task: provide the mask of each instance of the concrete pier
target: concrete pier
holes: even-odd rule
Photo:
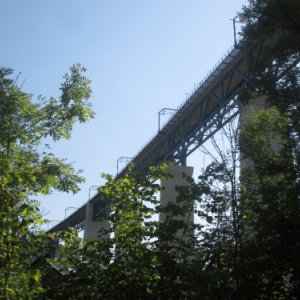
[[[105,235],[101,236],[99,234],[100,229],[105,228],[103,229],[109,230],[110,228],[110,223],[108,222],[101,222],[93,219],[94,212],[93,214],[93,212],[94,206],[92,202],[88,202],[86,205],[86,219],[84,225],[84,238],[88,240],[99,240],[109,238],[109,235]]]
[[[174,177],[166,180],[162,180],[161,184],[165,189],[161,191],[160,196],[161,205],[164,206],[171,202],[175,203],[178,193],[175,189],[176,186],[180,186],[188,184],[182,174],[184,173],[191,178],[193,174],[193,167],[176,165],[172,165],[167,168],[166,171],[174,175]],[[193,225],[194,223],[194,214],[193,210],[190,212],[183,216],[176,216],[172,219],[178,220],[182,220],[186,223]],[[178,238],[182,239],[184,234],[183,230],[179,230],[176,234]],[[165,221],[166,217],[165,213],[160,213],[159,218],[160,221]]]

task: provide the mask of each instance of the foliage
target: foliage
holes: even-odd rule
[[[191,243],[186,244],[176,239],[176,232],[186,225],[173,216],[185,213],[186,205],[171,205],[165,208],[160,207],[157,192],[161,191],[161,186],[155,181],[171,176],[160,169],[153,169],[147,178],[133,173],[126,174],[124,178],[116,179],[109,175],[103,175],[108,182],[98,190],[104,200],[110,202],[110,213],[102,222],[111,222],[111,228],[107,231],[103,229],[99,233],[99,241],[83,241],[80,252],[81,260],[75,259],[69,262],[74,270],[64,277],[64,282],[58,287],[48,290],[44,295],[45,299],[75,299],[82,297],[93,299],[190,299],[189,283],[191,271],[194,267],[187,259],[192,253],[186,249],[191,248]],[[163,211],[167,216],[165,223],[153,219],[153,214]],[[65,254],[68,258],[73,255],[71,247],[66,247]],[[58,233],[56,237],[65,240],[64,233]],[[183,201],[178,197],[178,202]],[[71,238],[76,240],[76,235]]]
[[[244,212],[243,221],[244,219],[243,229],[245,233],[244,244],[247,255],[246,265],[247,271],[247,286],[257,298],[288,299],[298,298],[300,292],[299,288],[300,284],[300,262],[298,258],[299,244],[300,209],[299,204],[299,185],[298,176],[294,167],[293,150],[289,142],[289,118],[282,115],[275,109],[263,110],[257,115],[251,117],[242,130],[241,145],[243,153],[252,163],[249,169],[244,170],[243,179],[244,194],[241,200]],[[255,136],[249,133],[254,131],[256,132]]]
[[[252,41],[266,36],[272,34],[275,30],[279,29],[283,29],[290,33],[295,32],[299,32],[300,28],[298,15],[299,11],[299,2],[296,0],[248,0],[247,5],[244,5],[241,13],[240,11],[240,18],[245,24],[242,31],[242,35],[246,38],[246,40]],[[299,44],[295,43],[295,47],[299,47]],[[256,38],[253,37],[256,32]]]
[[[249,0],[249,6],[244,6],[240,16],[244,22],[242,34],[249,43],[264,38],[274,38],[276,41],[273,47],[265,48],[260,62],[255,70],[256,77],[241,94],[241,98],[247,103],[254,96],[265,96],[267,110],[263,110],[256,116],[251,117],[243,129],[241,137],[241,150],[252,166],[243,175],[243,184],[245,192],[241,200],[244,211],[245,248],[247,252],[246,273],[247,290],[252,292],[250,298],[299,299],[299,259],[297,253],[299,253],[299,224],[300,220],[299,205],[299,156],[300,118],[299,111],[300,71],[299,67],[300,49],[299,45],[300,29],[299,17],[300,7],[300,2],[292,0]]]
[[[241,93],[240,98],[247,102],[255,96],[265,96],[267,105],[276,107],[281,113],[288,114],[290,121],[290,130],[294,137],[295,141],[294,148],[299,142],[300,127],[299,124],[300,117],[299,112],[300,71],[299,67],[300,55],[300,21],[299,17],[300,9],[300,2],[296,0],[249,0],[248,6],[244,6],[242,11],[240,17],[244,23],[243,29],[241,34],[249,44],[260,40],[267,37],[273,41],[273,46],[265,47],[260,60],[254,71],[256,75],[255,79],[250,82],[245,90]]]
[[[46,102],[45,98],[39,97],[36,102],[32,100],[32,95],[24,92],[11,77],[14,72],[10,69],[4,68],[0,69],[0,160],[0,224],[1,228],[0,239],[0,297],[9,299],[30,298],[33,292],[30,287],[32,282],[39,282],[40,275],[38,270],[34,271],[30,269],[30,261],[40,253],[44,253],[45,238],[39,227],[42,223],[42,214],[37,201],[33,199],[39,194],[49,194],[53,188],[60,191],[76,193],[79,189],[77,184],[84,180],[82,176],[74,170],[72,166],[63,159],[56,158],[49,150],[49,145],[45,144],[45,149],[41,151],[44,138],[52,138],[55,142],[61,138],[70,138],[72,129],[76,121],[85,122],[94,116],[88,101],[91,94],[90,81],[80,74],[86,70],[78,64],[71,67],[70,73],[64,76],[65,81],[61,86],[61,95],[59,99],[51,98]]]

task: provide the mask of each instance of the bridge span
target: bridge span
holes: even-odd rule
[[[198,148],[214,134],[234,117],[238,114],[237,103],[237,97],[239,93],[255,76],[254,67],[261,61],[263,50],[267,47],[273,46],[276,42],[275,37],[269,37],[250,45],[248,45],[242,41],[232,47],[199,85],[198,85],[164,125],[156,134],[132,159],[136,170],[141,173],[146,173],[150,166],[157,166],[168,160],[174,160],[176,164],[186,166],[186,158]],[[105,199],[102,199],[100,194],[97,194],[80,208],[63,221],[51,228],[48,232],[54,232],[63,230],[70,226],[82,229],[87,221],[96,221],[99,217],[107,212],[109,204]],[[123,177],[127,170],[127,166],[116,176]]]

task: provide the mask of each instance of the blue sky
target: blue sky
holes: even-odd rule
[[[21,71],[20,84],[24,81],[23,89],[37,96],[41,94],[47,98],[51,96],[58,97],[62,77],[73,63],[80,63],[88,69],[86,76],[92,80],[93,96],[91,100],[97,117],[87,124],[75,126],[71,140],[51,144],[52,153],[73,163],[76,169],[84,168],[85,183],[81,185],[82,190],[76,195],[55,192],[51,195],[40,199],[45,212],[50,212],[46,217],[52,220],[61,220],[73,210],[66,207],[79,207],[88,200],[89,188],[93,185],[100,185],[104,183],[100,176],[102,172],[115,174],[117,169],[117,160],[122,156],[133,157],[155,133],[158,126],[158,113],[163,107],[176,108],[219,60],[233,43],[232,20],[247,0],[158,0],[154,1],[144,0],[52,0],[1,0],[0,5],[0,48],[1,66],[13,68],[17,74]],[[196,173],[203,167],[203,158],[197,150],[188,160],[188,165],[193,165]]]

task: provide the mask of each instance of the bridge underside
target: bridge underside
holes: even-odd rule
[[[155,136],[132,160],[136,170],[142,174],[146,174],[151,166],[157,166],[169,160],[174,160],[176,164],[186,165],[186,158],[206,141],[228,122],[238,114],[237,97],[239,93],[255,75],[253,71],[255,66],[260,62],[263,51],[266,47],[272,47],[277,41],[273,38],[267,38],[249,47],[244,46],[242,42],[236,47],[231,50],[212,71],[208,77],[202,82],[198,86],[186,101],[179,108]],[[48,231],[53,232],[66,229],[71,226],[79,229],[83,229],[86,218],[86,203],[81,208],[68,217],[68,218]],[[93,206],[93,219],[95,221],[108,212],[109,203],[99,194],[91,199]],[[121,177],[128,171],[126,166],[116,177]]]

